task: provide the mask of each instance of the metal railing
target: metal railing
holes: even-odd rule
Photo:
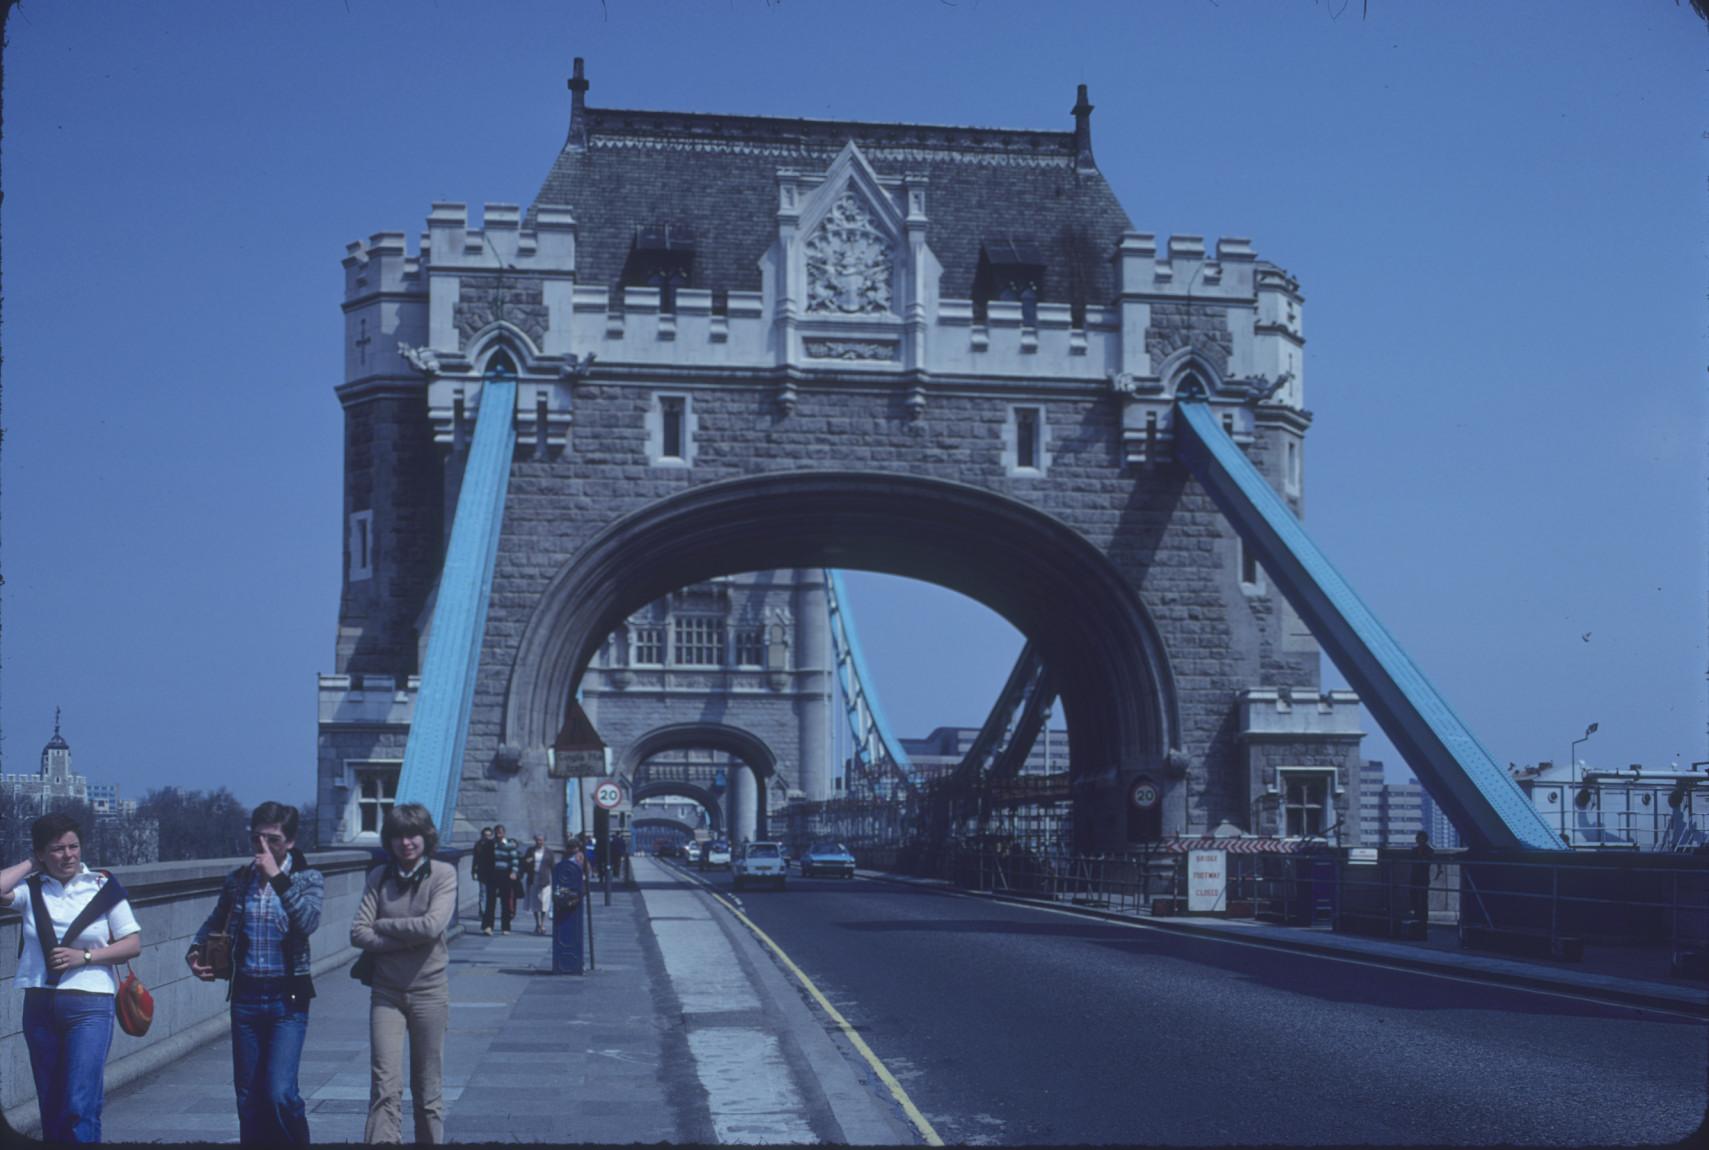
[[[1290,853],[1227,854],[1225,895],[1215,914],[1396,939],[1430,940],[1429,926],[1454,927],[1460,946],[1568,960],[1581,959],[1585,943],[1660,951],[1673,973],[1694,973],[1709,965],[1709,871],[1684,859],[1645,866],[1629,855],[1614,859],[1487,857],[1445,851],[1425,860],[1401,850],[1381,852],[1375,862],[1352,862],[1344,851],[1325,850]],[[1153,849],[1099,856],[1032,850],[1012,842],[965,840],[935,847],[923,841],[899,847],[877,845],[855,849],[861,866],[940,879],[966,889],[1139,914],[1186,914],[1186,854],[1161,843]]]

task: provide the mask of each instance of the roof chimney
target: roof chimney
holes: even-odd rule
[[[1076,167],[1080,170],[1096,170],[1096,164],[1093,156],[1091,142],[1090,116],[1094,106],[1088,102],[1087,84],[1078,84],[1077,102],[1072,111],[1075,121]]]
[[[589,83],[584,76],[584,58],[576,57],[573,64],[573,76],[566,84],[572,94],[572,104],[567,146],[578,149],[586,149],[588,139],[585,94],[589,87]]]

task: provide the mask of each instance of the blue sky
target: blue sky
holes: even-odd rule
[[[381,230],[420,231],[432,200],[529,203],[566,133],[570,58],[586,56],[594,105],[1069,129],[1075,84],[1090,84],[1097,160],[1140,230],[1243,237],[1301,278],[1307,299],[1307,528],[1501,762],[1560,758],[1589,721],[1601,726],[1582,753],[1600,765],[1709,759],[1705,462],[1705,27],[1688,9],[1663,0],[1608,4],[1418,4],[1212,3],[845,2],[560,3],[48,4],[31,1],[12,12],[5,60],[3,401],[0,747],[5,771],[33,770],[59,704],[78,768],[135,794],[151,785],[230,786],[247,801],[312,793],[316,672],[331,670],[340,565],[340,261],[345,243]],[[878,686],[901,733],[981,720],[1020,639],[973,603],[873,576],[852,584]]]

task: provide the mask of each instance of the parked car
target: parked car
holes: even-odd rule
[[[720,839],[715,839],[706,843],[701,859],[701,869],[707,869],[718,867],[723,867],[727,868],[731,866],[731,851],[729,841]]]
[[[701,856],[702,844],[696,840],[690,840],[684,846],[682,856],[686,863],[694,864],[699,862]]]
[[[775,842],[754,842],[748,844],[732,864],[733,886],[739,891],[752,884],[760,882],[774,883],[780,891],[785,889],[787,869],[782,844]]]
[[[854,857],[842,843],[828,840],[813,844],[800,858],[801,876],[808,877],[823,874],[853,879],[856,864]]]

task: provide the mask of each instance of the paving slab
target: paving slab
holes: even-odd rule
[[[732,1143],[825,1142],[887,1145],[914,1142],[913,1132],[875,1078],[812,1011],[767,951],[698,882],[638,858],[635,883],[588,901],[595,932],[595,964],[583,975],[552,975],[549,936],[460,932],[450,942],[451,1013],[445,1043],[446,1140],[491,1143]],[[105,1140],[120,1143],[237,1142],[228,1033],[220,1033],[160,1070],[108,1095],[104,1116]],[[368,991],[340,969],[319,976],[300,1075],[312,1136],[316,1143],[361,1142],[369,1087]],[[405,1134],[412,1123],[405,1091]]]

